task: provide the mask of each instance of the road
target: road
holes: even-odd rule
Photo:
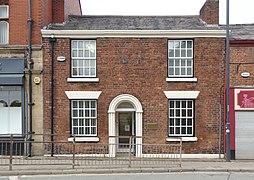
[[[135,174],[131,173],[125,174],[107,174],[93,175],[89,174],[89,175],[85,174],[71,175],[54,175],[28,176],[22,175],[24,176],[18,176],[0,177],[0,180],[35,180],[33,179],[40,180],[120,180],[172,180],[207,180],[254,180],[254,173],[240,173],[236,172],[232,173],[222,172],[184,172],[180,173],[155,173],[151,174],[147,173],[144,174],[140,173]]]

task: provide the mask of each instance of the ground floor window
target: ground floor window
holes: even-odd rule
[[[21,86],[0,86],[0,134],[21,134],[22,132],[22,91]]]
[[[72,100],[71,103],[71,121],[72,135],[83,136],[97,136],[97,101],[95,100]]]
[[[169,127],[169,136],[194,136],[194,100],[169,100],[169,123],[168,121]]]

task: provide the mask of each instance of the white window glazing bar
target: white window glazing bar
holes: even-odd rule
[[[9,43],[9,23],[5,21],[0,21],[0,45],[7,44]]]

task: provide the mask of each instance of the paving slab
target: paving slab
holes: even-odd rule
[[[60,165],[47,165],[49,166],[41,165],[13,165],[13,170],[11,171],[8,170],[8,166],[0,166],[0,176],[6,176],[29,175],[36,175],[59,174],[101,174],[124,173],[146,173],[181,172],[239,172],[254,172],[254,161],[235,161],[227,162],[224,160],[219,159],[215,160],[207,159],[196,159],[192,160],[183,160],[181,166],[158,166],[160,165],[140,167],[136,166],[132,167],[122,166],[106,167],[100,166],[96,167],[82,166],[77,166],[73,169],[68,165],[58,166]]]

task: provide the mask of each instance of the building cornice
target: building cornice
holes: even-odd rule
[[[27,50],[28,46],[26,45],[0,45],[0,50]],[[32,48],[34,50],[41,50],[42,48],[42,46],[40,45],[33,45]]]
[[[224,30],[46,30],[42,29],[41,31],[42,33],[42,37],[47,38],[52,37],[52,35],[56,38],[101,38],[110,37],[114,38],[120,37],[133,38],[137,37],[138,38],[187,38],[206,37],[225,38],[226,36],[226,31]]]

